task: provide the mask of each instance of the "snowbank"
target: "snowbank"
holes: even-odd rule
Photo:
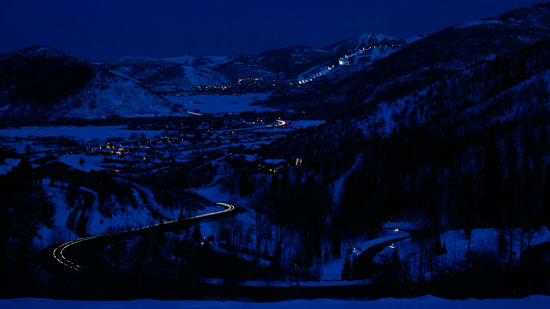
[[[536,296],[518,299],[493,299],[481,300],[477,299],[459,300],[449,300],[431,296],[427,296],[410,299],[400,299],[388,298],[370,301],[321,299],[315,300],[295,300],[279,302],[264,302],[260,303],[236,301],[219,301],[209,300],[205,301],[183,300],[172,300],[168,301],[154,300],[110,301],[77,301],[30,298],[12,299],[6,299],[0,300],[0,308],[31,308],[35,309],[50,308],[62,309],[69,308],[81,308],[85,309],[102,308],[116,308],[120,309],[129,308],[237,308],[245,307],[251,309],[286,308],[350,308],[389,309],[444,308],[448,309],[459,308],[475,309],[480,308],[550,308],[550,296]]]

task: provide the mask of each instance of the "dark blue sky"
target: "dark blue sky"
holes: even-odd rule
[[[315,0],[253,0],[198,1],[194,0],[167,1],[163,0],[0,0],[0,52],[8,52],[31,45],[46,45],[54,47],[72,56],[94,59],[105,59],[128,55],[158,57],[189,55],[235,55],[261,52],[267,49],[299,44],[322,46],[344,39],[356,33],[374,31],[404,39],[419,34],[429,34],[447,26],[474,19],[496,16],[512,8],[529,6],[542,0],[344,0],[331,1]]]

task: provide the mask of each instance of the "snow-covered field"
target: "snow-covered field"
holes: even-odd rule
[[[518,262],[521,256],[521,229],[504,229],[500,231],[494,228],[472,229],[471,252],[491,254],[497,256],[498,254],[498,243],[500,232],[509,246],[510,235],[513,235],[513,261]],[[468,241],[463,230],[452,230],[443,233],[440,238],[442,246],[446,248],[446,252],[436,257],[438,265],[443,268],[455,267],[460,269],[465,267],[467,252]],[[401,261],[409,263],[413,277],[418,276],[415,272],[418,268],[418,264],[420,253],[420,243],[411,239],[406,239],[395,244],[393,248],[389,247],[380,252],[374,261],[378,263],[383,263],[388,261],[397,249]],[[527,249],[530,241],[531,246],[550,241],[550,229],[547,227],[542,227],[533,231],[530,240],[527,231],[523,236],[523,250]],[[503,261],[507,261],[509,256],[508,252],[504,254]]]
[[[160,134],[163,131],[157,130],[130,130],[126,129],[126,126],[119,125],[120,126],[48,126],[44,127],[40,126],[35,126],[15,128],[0,129],[0,136],[25,138],[30,137],[58,137],[60,136],[73,137],[77,139],[88,140],[97,139],[101,140],[109,138],[120,137],[127,140],[133,132],[140,135],[145,134],[147,138],[153,137]]]
[[[239,113],[247,111],[256,111],[260,112],[265,111],[275,111],[272,109],[252,104],[255,102],[262,101],[268,99],[271,93],[246,93],[248,94],[234,95],[203,95],[181,96],[167,96],[168,99],[179,106],[190,111],[202,113]]]
[[[62,309],[67,308],[116,308],[120,309],[129,308],[224,308],[246,308],[257,309],[280,308],[343,308],[396,309],[402,308],[411,309],[424,308],[428,309],[435,308],[443,308],[447,309],[460,308],[474,309],[479,308],[550,308],[550,297],[537,295],[519,299],[493,299],[481,300],[477,299],[459,300],[449,300],[431,296],[408,299],[402,299],[388,298],[368,301],[354,300],[335,300],[329,299],[307,300],[296,300],[277,302],[264,302],[260,303],[239,301],[216,301],[172,300],[168,301],[154,300],[110,301],[82,301],[58,300],[31,298],[11,299],[0,300],[0,307],[9,309],[22,308],[31,308],[35,309],[48,308]]]
[[[392,230],[387,232],[387,235],[377,238],[369,240],[360,240],[353,243],[348,244],[348,247],[356,248],[359,250],[358,255],[362,252],[375,245],[382,243],[386,241],[400,239],[409,236],[409,234],[405,232]],[[345,263],[346,255],[342,255],[342,257],[338,259],[334,259],[325,264],[321,268],[321,280],[323,281],[342,280],[342,269]]]

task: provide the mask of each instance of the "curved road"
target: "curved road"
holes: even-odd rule
[[[82,272],[86,270],[86,264],[82,262],[91,259],[85,255],[99,248],[104,248],[109,244],[115,241],[130,237],[158,231],[176,231],[186,226],[202,221],[221,217],[241,211],[243,208],[226,203],[215,203],[225,208],[225,209],[218,211],[186,218],[182,220],[173,220],[134,229],[118,233],[111,233],[95,236],[91,236],[63,243],[47,248],[40,253],[43,261],[51,265],[52,259],[54,265],[61,266],[65,269],[78,272]]]

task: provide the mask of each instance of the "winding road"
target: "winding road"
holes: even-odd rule
[[[130,237],[158,231],[176,231],[184,227],[201,221],[219,218],[242,211],[242,208],[226,203],[215,203],[225,208],[219,211],[203,214],[179,220],[173,220],[134,229],[118,233],[109,233],[96,236],[91,236],[59,244],[45,249],[39,255],[46,266],[60,266],[66,270],[82,273],[86,271],[88,266],[95,261],[93,259],[94,254],[87,254],[96,251],[118,240]]]

